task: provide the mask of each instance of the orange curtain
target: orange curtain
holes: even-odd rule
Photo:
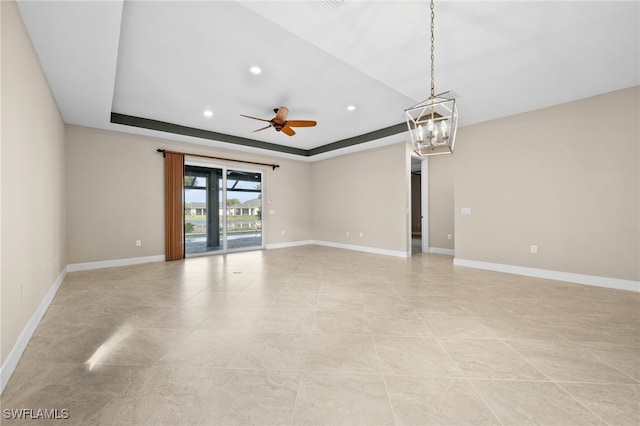
[[[166,152],[164,155],[165,161],[165,253],[167,261],[184,259],[184,209],[183,204],[184,162],[184,154]]]

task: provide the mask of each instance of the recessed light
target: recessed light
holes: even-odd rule
[[[256,75],[261,74],[262,71],[260,67],[256,66],[252,66],[250,69],[250,72]]]
[[[203,113],[204,116],[209,118],[210,117],[214,116],[213,111],[209,110],[205,110]]]
[[[348,105],[347,108],[348,111],[354,111],[356,108],[356,106],[354,105]]]

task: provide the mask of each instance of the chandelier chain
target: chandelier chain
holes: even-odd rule
[[[430,28],[431,32],[431,54],[430,58],[431,62],[431,97],[434,98],[435,96],[435,88],[434,57],[435,45],[434,40],[435,42],[434,31],[435,27],[434,22],[435,15],[434,8],[434,0],[431,0],[430,4],[431,14],[430,16],[431,18]]]

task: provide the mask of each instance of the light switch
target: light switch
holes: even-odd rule
[[[269,214],[272,215],[276,214],[275,213],[275,210],[269,210]]]
[[[471,208],[469,207],[464,207],[466,208],[461,208],[461,209],[460,213],[464,215],[471,215]]]

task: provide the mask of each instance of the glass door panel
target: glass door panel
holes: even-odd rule
[[[226,230],[227,246],[228,250],[258,248],[263,246],[262,234],[262,176],[260,172],[254,172],[228,169],[226,173]]]
[[[185,255],[219,251],[224,250],[224,243],[221,213],[223,186],[222,181],[223,169],[185,165],[185,191],[184,195],[185,211],[184,221],[185,225]]]

